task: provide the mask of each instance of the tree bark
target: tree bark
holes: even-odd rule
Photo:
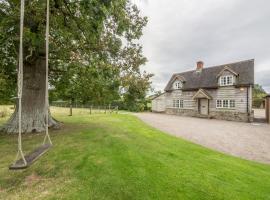
[[[45,105],[45,98],[46,64],[44,57],[39,57],[31,63],[24,62],[24,72],[22,98],[22,132],[24,133],[37,132],[41,132],[45,131],[45,118],[46,114]],[[8,133],[18,133],[18,107],[17,105],[14,112],[8,121],[3,127],[1,131]],[[54,120],[49,111],[49,127],[59,127],[59,123],[55,120]]]

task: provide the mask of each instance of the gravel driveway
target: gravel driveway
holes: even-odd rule
[[[176,116],[172,115],[149,113],[138,113],[135,115],[148,124],[156,128],[173,135],[178,136],[198,144],[229,154],[251,160],[253,160],[270,164],[270,125],[266,124],[254,124],[246,123],[204,119],[197,118]]]

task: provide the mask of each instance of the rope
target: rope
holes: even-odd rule
[[[25,167],[27,164],[27,162],[24,155],[22,148],[22,102],[23,80],[23,36],[24,22],[25,0],[21,0],[20,15],[20,36],[19,57],[18,78],[17,88],[18,87],[18,119],[18,150],[14,164],[15,164],[17,159],[21,157]],[[46,36],[45,34],[46,42],[46,84],[45,93],[45,113],[46,117],[45,118],[46,134],[43,143],[44,145],[48,139],[49,144],[52,145],[52,142],[50,138],[48,129],[49,123],[49,107],[48,96],[49,98],[48,91],[48,74],[49,66],[48,68],[49,62],[49,10],[49,0],[47,0],[47,4],[46,23]]]
[[[45,144],[47,139],[48,139],[49,144],[53,145],[52,144],[52,142],[50,138],[48,129],[49,127],[49,104],[48,100],[49,96],[48,91],[48,80],[49,62],[49,19],[49,10],[50,4],[49,0],[47,0],[47,5],[46,22],[46,31],[45,35],[46,43],[46,78],[45,95],[45,113],[46,117],[45,118],[46,134],[44,139],[43,144]]]
[[[22,97],[23,79],[23,38],[24,20],[24,8],[25,4],[24,0],[21,0],[20,17],[20,39],[19,56],[19,60],[18,79],[18,121],[18,130],[18,152],[16,158],[17,159],[20,155],[25,165],[27,165],[22,149]]]

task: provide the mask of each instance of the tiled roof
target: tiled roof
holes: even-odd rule
[[[243,61],[227,64],[216,66],[205,68],[203,68],[201,72],[197,72],[196,70],[173,74],[173,75],[170,80],[165,89],[165,91],[169,91],[172,90],[172,85],[176,77],[182,77],[186,80],[185,81],[183,85],[183,90],[189,90],[203,88],[217,88],[218,86],[218,82],[217,77],[220,72],[226,67],[230,68],[232,70],[238,74],[237,79],[237,86],[243,86],[254,85],[254,59],[250,60]]]

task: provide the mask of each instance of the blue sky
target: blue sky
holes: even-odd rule
[[[139,7],[144,15],[148,16],[149,22],[144,31],[144,35],[140,42],[143,46],[145,55],[149,61],[143,69],[155,74],[153,80],[153,87],[157,90],[163,90],[172,73],[195,69],[196,61],[203,60],[206,67],[239,61],[249,59],[255,59],[255,81],[263,86],[270,94],[270,0],[264,0],[249,1],[245,0],[133,0]]]

